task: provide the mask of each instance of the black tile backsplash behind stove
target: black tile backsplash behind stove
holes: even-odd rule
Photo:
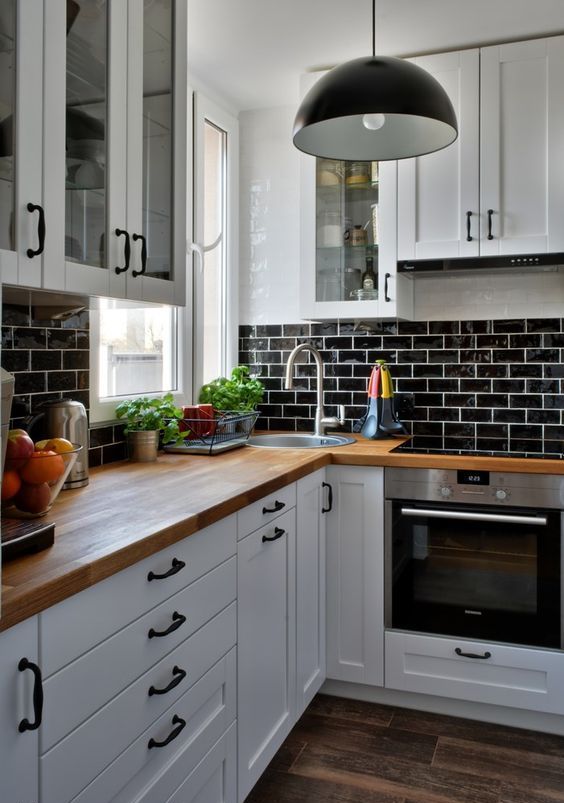
[[[70,398],[81,401],[89,410],[90,367],[90,329],[89,310],[84,310],[64,320],[42,317],[40,306],[32,306],[31,299],[29,303],[2,303],[2,345],[1,366],[15,376],[15,390],[10,427],[26,426],[25,417],[40,411],[42,402],[53,399]],[[91,467],[125,458],[126,454],[123,426],[108,426],[90,428],[89,463]]]
[[[374,360],[386,359],[394,381],[399,415],[421,445],[438,448],[502,450],[563,453],[564,433],[564,319],[501,320],[409,322],[374,322],[370,331],[356,331],[351,323],[317,323],[240,326],[240,362],[249,365],[265,384],[266,392],[257,428],[312,431],[316,399],[315,366],[306,354],[299,355],[294,390],[284,390],[284,371],[290,351],[300,342],[310,342],[320,350],[324,364],[324,402],[327,414],[336,414],[339,403],[345,405],[348,431],[365,412],[367,382]]]

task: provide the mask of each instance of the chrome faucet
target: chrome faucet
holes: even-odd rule
[[[293,389],[294,385],[293,369],[297,355],[304,351],[309,351],[313,356],[317,369],[317,404],[315,416],[315,423],[314,434],[317,436],[324,436],[326,427],[331,426],[342,426],[345,422],[345,410],[344,405],[339,405],[339,418],[325,416],[323,405],[323,365],[320,353],[315,347],[308,343],[302,343],[292,350],[289,356],[286,368],[285,389]]]

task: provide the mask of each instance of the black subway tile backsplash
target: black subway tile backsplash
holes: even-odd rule
[[[265,377],[266,392],[259,425],[261,429],[284,429],[312,431],[316,401],[314,365],[306,353],[296,367],[296,390],[283,391],[282,380],[289,351],[299,342],[310,342],[318,347],[324,358],[324,402],[327,414],[335,414],[337,404],[345,404],[348,431],[366,410],[366,390],[372,366],[377,359],[387,360],[397,393],[408,394],[412,404],[404,421],[409,431],[417,435],[419,444],[443,448],[470,448],[469,442],[480,448],[502,451],[525,444],[527,452],[539,450],[561,453],[564,449],[564,364],[564,318],[490,321],[372,322],[358,329],[350,322],[240,327],[241,348],[240,361],[250,363],[253,372]],[[270,338],[268,350],[264,345],[264,337]]]

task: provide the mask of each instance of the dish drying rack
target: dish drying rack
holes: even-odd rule
[[[184,424],[183,430],[189,430],[189,435],[179,444],[170,444],[163,447],[166,452],[182,454],[202,454],[211,455],[224,452],[244,445],[249,438],[260,412],[253,411],[248,413],[234,413],[228,412],[220,413],[215,419],[181,419],[179,424]]]

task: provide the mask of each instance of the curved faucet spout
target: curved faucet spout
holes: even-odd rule
[[[345,415],[344,406],[339,405],[339,418],[325,416],[323,406],[323,365],[320,352],[312,345],[308,343],[302,343],[295,347],[289,356],[286,367],[285,382],[285,389],[293,389],[294,385],[294,365],[297,355],[304,351],[307,351],[312,354],[316,365],[317,381],[317,404],[315,418],[315,425],[314,434],[320,436],[324,435],[327,426],[334,426],[343,425]]]

